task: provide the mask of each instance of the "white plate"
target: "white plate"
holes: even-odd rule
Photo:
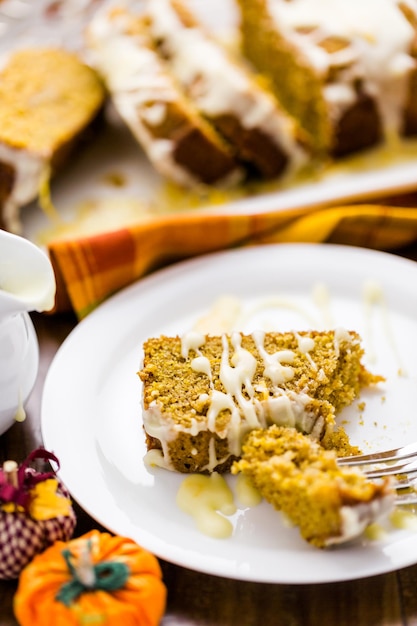
[[[85,203],[95,205],[89,215],[89,227],[96,231],[113,230],[139,219],[141,207],[150,205],[153,212],[175,212],[191,206],[194,212],[196,201],[202,212],[227,214],[231,213],[254,214],[293,209],[346,203],[359,199],[363,201],[416,189],[417,173],[417,140],[399,141],[393,145],[362,151],[354,156],[339,160],[336,164],[295,181],[278,181],[260,188],[256,193],[252,190],[245,193],[224,194],[224,200],[219,202],[219,194],[215,194],[215,203],[210,197],[197,199],[186,194],[166,194],[164,181],[151,166],[143,151],[124,126],[111,116],[108,125],[83,153],[75,155],[62,173],[52,182],[52,199],[64,221],[74,226],[76,238],[86,227],[79,214],[85,215]],[[209,3],[199,0],[191,0],[192,7],[215,33],[228,39],[234,31],[238,17],[234,0],[213,0]],[[23,235],[37,243],[44,240],[51,223],[35,201],[22,210]],[[98,206],[110,201],[118,202],[117,211],[113,209],[110,225],[102,226],[105,219]],[[125,183],[121,187],[114,184],[115,175]],[[133,198],[137,209],[123,209],[124,204],[129,207]],[[89,4],[84,0],[80,0],[80,6]],[[67,40],[74,39],[72,30]]]
[[[57,353],[47,375],[42,404],[42,430],[45,447],[56,453],[61,462],[61,477],[79,504],[96,520],[115,533],[129,536],[161,558],[194,569],[231,578],[280,583],[313,583],[351,579],[388,572],[417,562],[417,531],[393,529],[380,542],[363,539],[342,548],[326,551],[315,550],[300,539],[297,529],[285,527],[279,515],[266,503],[250,509],[239,508],[233,519],[234,535],[226,540],[211,539],[196,530],[192,519],[178,509],[174,499],[184,477],[159,468],[148,469],[142,461],[145,449],[141,423],[141,385],[136,373],[140,366],[142,341],[151,335],[181,333],[191,328],[222,295],[234,295],[242,304],[246,319],[238,324],[247,332],[256,326],[296,329],[342,325],[362,332],[369,368],[387,377],[380,390],[363,392],[364,409],[356,403],[341,415],[352,440],[366,449],[386,448],[417,439],[415,408],[417,404],[417,264],[388,254],[344,246],[288,244],[248,248],[206,256],[169,267],[141,281],[106,302],[76,327]],[[273,307],[263,308],[268,298]],[[228,477],[233,488],[235,477]]]
[[[183,212],[188,210],[211,214],[261,214],[303,208],[311,210],[323,206],[332,206],[359,200],[363,202],[415,190],[417,178],[417,139],[405,141],[394,150],[383,146],[340,161],[322,172],[318,172],[303,180],[276,184],[234,199],[232,194],[225,193],[221,202],[217,193],[214,202],[191,194],[167,191],[166,183],[152,167],[141,149],[125,128],[121,128],[118,122],[110,120],[107,127],[82,153],[78,155],[52,183],[52,199],[64,224],[69,224],[74,238],[86,234],[114,230],[139,221],[144,209],[154,214]],[[54,225],[36,201],[22,209],[22,234],[36,243],[55,238],[50,231]],[[124,181],[121,187],[111,183],[115,176]],[[109,210],[103,213],[110,202],[112,209],[109,221]],[[84,222],[86,214],[88,218],[87,230]],[[86,212],[86,204],[94,207]]]

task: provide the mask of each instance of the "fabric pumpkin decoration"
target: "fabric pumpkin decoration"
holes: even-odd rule
[[[165,611],[166,591],[158,561],[154,556],[130,539],[94,530],[67,543],[58,541],[39,555],[22,571],[14,600],[15,615],[21,626],[157,626]]]
[[[43,449],[37,449],[19,466],[13,461],[6,461],[0,469],[0,579],[15,579],[34,556],[59,539],[66,541],[72,537],[76,523],[76,518],[68,492],[53,472],[40,473],[29,466],[36,458],[55,462],[59,468],[58,459],[51,453]]]

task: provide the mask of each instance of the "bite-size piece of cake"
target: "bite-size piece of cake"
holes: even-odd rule
[[[317,151],[339,157],[377,144],[391,135],[409,135],[417,133],[417,100],[415,96],[417,80],[416,37],[417,31],[417,3],[413,0],[297,0],[238,0],[243,53],[259,71],[269,78],[272,88],[280,101],[310,135]]]
[[[192,102],[184,95],[155,49],[141,16],[120,7],[98,11],[88,29],[87,38],[93,64],[102,76],[116,109],[144,150],[155,169],[167,178],[184,187],[194,187],[201,185],[229,186],[235,184],[243,178],[243,171],[239,168],[230,148],[210,124],[201,116]]]
[[[162,55],[167,61],[170,70],[201,114],[210,121],[217,130],[231,145],[238,159],[258,175],[265,178],[273,178],[300,168],[311,155],[306,146],[306,137],[297,124],[281,107],[271,92],[262,87],[242,61],[235,58],[204,26],[181,0],[149,0],[146,6],[145,16],[149,31]]]
[[[283,333],[258,331],[245,335],[239,332],[217,336],[206,335],[193,331],[182,336],[149,338],[144,344],[143,367],[138,373],[143,383],[143,424],[146,435],[148,451],[147,462],[180,472],[197,472],[228,471],[233,461],[240,457],[242,440],[251,429],[264,428],[273,423],[293,427],[324,442],[331,442],[337,413],[355,399],[363,387],[377,383],[383,378],[370,373],[361,362],[364,353],[358,333],[337,328],[326,332],[308,331]]]
[[[378,483],[367,480],[364,474],[356,468],[339,467],[335,451],[324,450],[317,442],[293,429],[274,425],[265,430],[260,429],[250,432],[243,444],[242,458],[232,466],[232,474],[241,472],[247,476],[260,494],[288,519],[294,525],[298,527],[303,538],[314,546],[321,548],[349,541],[361,535],[368,525],[375,522],[393,508],[395,493],[388,478]]]
[[[5,57],[0,74],[0,225],[11,231],[20,232],[19,209],[37,197],[44,182],[69,159],[75,146],[100,113],[105,99],[105,90],[97,74],[76,55],[63,49],[36,47],[15,50]]]

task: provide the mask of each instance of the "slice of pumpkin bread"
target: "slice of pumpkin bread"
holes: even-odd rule
[[[358,468],[342,467],[338,465],[335,451],[324,450],[317,442],[293,429],[274,425],[267,429],[260,429],[250,432],[243,445],[242,458],[232,466],[232,473],[241,472],[247,476],[262,496],[287,518],[290,522],[298,527],[303,538],[316,547],[322,548],[351,540],[359,536],[367,526],[393,508],[394,493],[387,479],[379,484],[370,482]]]
[[[362,387],[379,382],[382,378],[368,372],[361,362],[364,353],[358,333],[338,329],[325,332],[312,331],[277,333],[254,332],[249,336],[236,331],[230,335],[214,336],[191,332],[182,336],[149,338],[144,345],[143,367],[138,374],[143,383],[143,423],[146,435],[150,462],[181,472],[229,471],[232,461],[240,457],[242,440],[249,431],[272,424],[291,426],[322,441],[330,441],[335,422],[335,415],[357,397]]]

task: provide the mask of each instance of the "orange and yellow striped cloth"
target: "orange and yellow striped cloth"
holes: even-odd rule
[[[78,239],[57,241],[49,244],[49,253],[57,276],[57,311],[71,306],[80,320],[107,298],[151,271],[175,261],[224,249],[248,245],[290,242],[340,243],[384,250],[395,250],[417,241],[417,194],[390,199],[378,204],[355,204],[344,206],[282,210],[260,214],[205,215],[197,211],[173,215],[164,215],[128,228]]]

